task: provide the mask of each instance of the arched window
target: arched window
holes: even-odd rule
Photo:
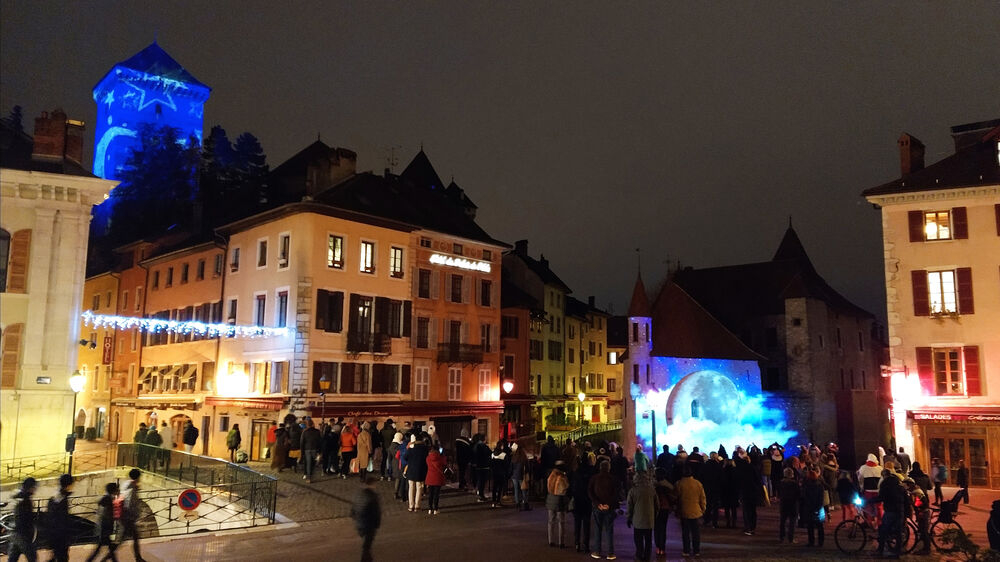
[[[11,234],[7,231],[0,228],[0,292],[6,292],[7,284],[7,274],[10,251]]]

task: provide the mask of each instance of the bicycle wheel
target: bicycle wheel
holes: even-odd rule
[[[946,531],[956,530],[960,533],[964,533],[961,525],[954,521],[948,523],[937,521],[931,528],[931,540],[934,545],[939,551],[947,553],[954,552],[956,548],[954,541],[945,536]]]
[[[911,520],[907,520],[904,530],[904,553],[910,553],[916,550],[918,544],[919,530],[915,522]]]
[[[868,541],[868,536],[866,526],[859,524],[857,520],[842,521],[836,528],[834,532],[835,543],[840,551],[846,554],[852,554],[860,552],[864,549]]]
[[[7,551],[8,545],[11,539],[14,523],[13,512],[0,516],[0,552],[6,553]]]

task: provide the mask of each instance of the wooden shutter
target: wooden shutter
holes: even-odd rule
[[[374,334],[384,334],[389,332],[390,299],[383,297],[375,297],[374,304]]]
[[[997,235],[1000,236],[1000,204],[995,204],[995,217],[996,223]]]
[[[24,323],[18,323],[7,326],[2,333],[2,345],[0,345],[0,387],[9,388],[16,386],[16,381],[22,346],[21,344],[23,337]]]
[[[358,329],[358,317],[359,295],[352,293],[349,298],[348,317],[348,331],[349,335],[353,335],[357,333]]]
[[[437,335],[438,319],[434,318],[430,318],[428,324],[428,348],[433,349],[437,347]]]
[[[914,316],[928,316],[930,312],[930,307],[928,287],[927,270],[912,270],[911,275],[913,294]]]
[[[386,365],[381,363],[372,364],[371,388],[371,392],[375,394],[382,394],[388,391],[386,382],[387,372]]]
[[[924,222],[924,216],[923,212],[918,210],[919,211],[909,211],[908,215],[909,235],[910,242],[921,242],[925,241]]]
[[[431,271],[430,276],[430,286],[431,298],[435,300],[439,298],[440,282],[440,277],[444,273]]]
[[[452,300],[452,294],[453,276],[449,274],[445,274],[445,283],[444,296],[444,300],[451,302]]]
[[[342,394],[347,393],[353,393],[354,389],[355,363],[343,363],[341,366],[340,387],[340,391]]]
[[[329,319],[328,315],[329,311],[329,294],[326,290],[318,289],[317,292],[315,308],[316,312],[316,322],[315,329],[322,330],[328,331],[329,325]]]
[[[967,211],[966,207],[956,207],[951,210],[952,227],[953,239],[968,239],[968,226]]]
[[[401,369],[400,392],[402,394],[410,394],[411,378],[411,365],[404,364]]]
[[[974,314],[973,290],[971,268],[958,268],[956,271],[956,281],[958,296],[958,306],[959,314]]]
[[[27,289],[27,278],[29,266],[31,235],[31,229],[25,229],[14,232],[10,241],[9,254],[8,276],[6,292],[13,293],[26,293]]]
[[[932,348],[928,347],[917,347],[916,351],[917,371],[920,385],[924,395],[932,396],[936,395],[935,386],[935,378],[933,368],[933,359]]]
[[[330,331],[338,333],[343,332],[344,294],[341,290],[330,294],[329,303],[328,321],[330,327]]]
[[[412,305],[411,301],[404,301],[403,303],[402,316],[403,314],[402,323],[402,332],[401,330],[402,337],[411,337],[412,321]]]
[[[470,303],[471,285],[475,282],[475,278],[470,276],[468,277],[462,275],[462,302],[466,304]]]
[[[323,392],[319,385],[319,381],[322,377],[322,367],[323,363],[318,361],[313,361],[312,379],[312,383],[311,385],[313,393],[318,393]]]
[[[978,396],[982,395],[981,388],[980,366],[979,359],[978,346],[967,346],[963,348],[965,368],[965,382],[967,394],[971,396]]]

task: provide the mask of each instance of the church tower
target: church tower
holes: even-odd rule
[[[625,411],[623,423],[623,438],[626,456],[634,454],[637,438],[635,429],[637,416],[641,416],[643,412],[636,412],[636,399],[649,385],[652,377],[651,354],[652,347],[651,312],[646,289],[639,273],[637,278],[628,310],[627,336],[628,340],[628,354],[624,366],[624,376],[629,391],[625,398]]]
[[[97,119],[95,131],[93,174],[106,179],[119,179],[121,169],[128,157],[130,148],[139,146],[139,128],[146,123],[173,127],[179,131],[178,138],[187,143],[192,136],[200,143],[202,139],[204,105],[210,94],[210,88],[196,79],[155,42],[130,58],[115,64],[93,89],[93,97],[97,105]]]

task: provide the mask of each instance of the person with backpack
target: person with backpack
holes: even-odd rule
[[[30,562],[35,562],[37,558],[37,548],[34,541],[35,537],[37,515],[34,510],[32,497],[37,489],[37,482],[35,478],[29,477],[22,482],[20,489],[13,497],[18,500],[14,508],[14,528],[11,533],[8,555],[11,562],[16,562],[22,554]]]
[[[674,487],[668,478],[669,470],[662,467],[657,467],[654,473],[655,477],[655,490],[657,495],[658,509],[655,516],[653,532],[657,555],[664,555],[666,544],[666,529],[670,512],[674,508],[676,501],[676,497]]]
[[[53,560],[59,562],[69,562],[70,534],[71,522],[69,512],[69,496],[71,495],[74,479],[70,474],[62,474],[59,479],[59,492],[48,500],[47,509],[47,517],[49,544],[54,556]]]
[[[658,500],[655,489],[646,470],[635,473],[634,484],[627,494],[627,526],[633,528],[633,536],[636,549],[635,560],[648,562],[652,555],[652,531],[656,514],[659,510]]]
[[[566,462],[560,459],[556,461],[547,480],[547,488],[546,507],[548,511],[548,546],[565,548],[565,517],[568,505],[569,480],[566,475]]]
[[[943,499],[942,485],[946,483],[948,479],[948,470],[944,463],[939,459],[936,458],[932,460],[932,476],[934,491],[934,505],[940,505]]]
[[[236,463],[236,453],[240,446],[242,440],[238,424],[234,424],[227,434],[226,443],[230,456],[230,462]]]
[[[132,538],[135,562],[144,562],[140,549],[139,533],[137,524],[141,514],[142,502],[139,496],[139,483],[142,473],[140,469],[132,469],[128,474],[129,478],[122,503],[122,511],[120,522],[122,530],[119,534],[119,544],[124,543],[128,538]]]
[[[121,516],[120,512],[116,516],[116,502],[120,511],[120,504],[118,500],[119,488],[116,483],[110,482],[105,487],[107,493],[98,500],[96,528],[97,533],[97,544],[95,549],[87,559],[87,562],[93,562],[100,552],[101,548],[107,546],[108,552],[102,561],[108,559],[117,562],[116,551],[118,546],[111,538],[114,531],[115,523]]]

